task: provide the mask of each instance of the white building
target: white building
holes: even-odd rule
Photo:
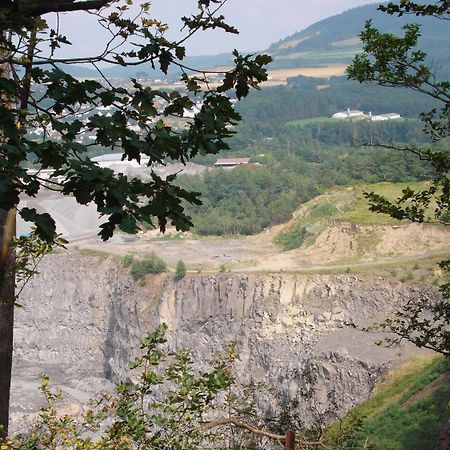
[[[344,111],[336,113],[332,115],[332,118],[337,119],[360,118],[364,118],[368,117],[362,112],[364,111],[356,110],[352,110],[348,107],[347,111]]]
[[[149,163],[149,157],[145,156],[141,158],[141,165],[135,160],[129,161],[126,159],[122,161],[122,153],[107,153],[90,159],[95,162],[101,167],[106,168],[112,168],[117,169],[120,167],[126,168],[127,167],[133,167],[135,168],[145,166]]]
[[[377,115],[372,115],[371,111],[369,114],[369,116],[370,120],[375,121],[382,121],[400,119],[401,117],[401,115],[397,113],[388,113]]]

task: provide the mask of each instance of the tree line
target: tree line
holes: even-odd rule
[[[310,145],[303,144],[304,137],[301,132],[296,140],[294,134],[282,139],[262,140],[247,149],[247,156],[252,156],[253,164],[228,170],[212,168],[203,176],[181,176],[178,181],[183,189],[192,190],[201,193],[202,205],[186,205],[186,210],[195,224],[194,232],[200,235],[254,234],[260,232],[266,227],[284,222],[290,219],[293,211],[306,201],[334,186],[355,183],[373,183],[381,181],[399,182],[428,179],[432,173],[429,167],[413,155],[396,153],[386,149],[374,149],[369,147]]]

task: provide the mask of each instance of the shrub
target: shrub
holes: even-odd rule
[[[286,251],[301,247],[304,242],[307,238],[311,237],[311,234],[306,227],[296,224],[290,229],[286,231],[279,234],[275,242],[282,247],[282,249]]]
[[[400,278],[400,281],[403,283],[407,281],[411,281],[414,280],[414,275],[410,272],[407,273],[407,274]]]
[[[146,255],[141,259],[133,258],[130,272],[135,280],[139,280],[143,278],[148,274],[156,274],[165,272],[167,269],[167,265],[164,260],[152,252],[150,255]]]
[[[185,277],[186,273],[186,267],[185,263],[181,260],[179,260],[176,266],[176,277],[177,279],[181,279]]]
[[[135,259],[133,255],[129,254],[127,254],[122,258],[122,262],[123,266],[127,268],[131,266],[134,260]]]

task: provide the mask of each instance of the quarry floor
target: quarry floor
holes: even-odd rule
[[[140,256],[153,252],[164,258],[172,270],[178,261],[183,260],[190,272],[244,271],[249,272],[310,271],[339,271],[356,269],[362,271],[376,267],[393,267],[404,264],[418,265],[420,261],[438,258],[450,253],[450,232],[441,226],[406,223],[395,225],[358,225],[353,223],[333,222],[317,236],[311,245],[288,251],[284,251],[274,243],[274,238],[286,224],[272,227],[255,236],[235,236],[216,238],[197,238],[191,233],[182,234],[170,229],[164,236],[156,230],[130,235],[118,232],[107,242],[102,242],[97,234],[99,226],[104,220],[98,218],[94,205],[81,206],[72,198],[44,190],[37,198],[24,201],[23,206],[33,207],[42,212],[49,212],[56,221],[58,231],[70,241],[69,248],[88,253],[102,253],[118,255],[132,254]],[[18,220],[18,234],[26,233],[30,230],[25,222]]]

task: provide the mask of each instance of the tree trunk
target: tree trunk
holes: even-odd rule
[[[287,450],[295,450],[295,434],[292,430],[288,430],[286,433],[284,449]]]
[[[14,271],[15,253],[11,246],[11,242],[16,230],[16,214],[15,210],[6,211],[0,209],[0,429],[0,438],[5,437],[8,432],[9,410],[11,375],[13,346],[14,304],[15,300],[15,288]]]

